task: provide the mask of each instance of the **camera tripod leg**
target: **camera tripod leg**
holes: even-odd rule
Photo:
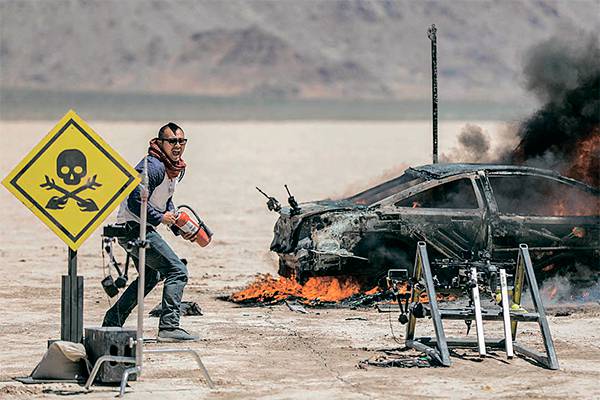
[[[500,278],[501,292],[502,309],[504,329],[505,341],[505,347],[507,358],[510,359],[514,356],[512,336],[511,329],[510,312],[507,283],[507,277],[505,269],[500,269],[499,274]]]
[[[477,282],[477,268],[472,266],[471,271],[471,279],[473,282],[472,289],[472,295],[475,314],[476,328],[478,344],[479,352],[480,356],[482,357],[486,356],[486,349],[484,333],[483,328],[483,323],[481,309],[479,289]]]

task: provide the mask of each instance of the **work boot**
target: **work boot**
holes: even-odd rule
[[[183,329],[181,328],[173,328],[171,329],[160,329],[158,334],[157,341],[160,342],[177,342],[192,341],[196,341],[200,338],[198,336],[192,335]]]

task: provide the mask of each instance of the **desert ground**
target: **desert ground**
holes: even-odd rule
[[[318,399],[449,398],[600,398],[600,308],[597,303],[573,308],[569,316],[549,316],[561,369],[549,371],[517,357],[508,361],[500,350],[482,361],[471,352],[458,351],[450,368],[357,368],[359,361],[383,355],[381,350],[399,348],[404,332],[390,313],[378,313],[374,308],[356,309],[341,308],[309,309],[307,315],[290,311],[286,305],[244,307],[217,299],[253,281],[256,273],[276,273],[276,258],[268,251],[276,214],[268,211],[254,185],[285,202],[284,184],[288,184],[299,202],[346,195],[400,173],[406,165],[427,164],[430,159],[430,124],[426,122],[355,122],[205,123],[178,121],[190,139],[184,157],[190,167],[176,194],[175,203],[195,206],[215,233],[213,243],[205,249],[185,241],[160,228],[179,255],[189,260],[190,279],[183,299],[200,303],[204,316],[182,317],[182,326],[201,335],[201,340],[188,346],[198,351],[216,384],[215,390],[208,389],[191,357],[153,354],[145,358],[143,377],[128,388],[126,399],[197,399]],[[67,246],[3,187],[0,191],[2,229],[0,235],[3,282],[0,286],[1,313],[0,320],[0,398],[55,398],[63,396],[86,399],[114,398],[119,389],[102,385],[88,393],[75,384],[22,385],[11,378],[28,375],[44,354],[47,340],[60,337],[60,276],[67,273]],[[100,285],[103,274],[99,229],[78,251],[79,273],[85,277],[84,326],[99,326],[109,302]],[[137,164],[160,123],[120,123],[86,120],[90,125],[130,163]],[[2,179],[55,124],[51,121],[0,122],[2,134],[0,173]],[[465,122],[444,122],[440,127],[440,148],[449,152]],[[493,121],[474,122],[495,137],[494,146],[501,145],[505,124]],[[534,324],[522,324],[521,340],[534,344],[542,342]],[[156,337],[158,319],[145,318],[145,337]],[[145,300],[147,310],[159,302],[162,289],[159,285]],[[419,321],[418,333],[431,334],[433,329],[428,321]],[[501,334],[500,323],[486,323],[486,332]],[[450,334],[464,334],[463,323],[450,326]],[[149,343],[147,349],[168,345]],[[127,325],[133,327],[136,319],[132,316]],[[115,220],[114,212],[106,223]]]

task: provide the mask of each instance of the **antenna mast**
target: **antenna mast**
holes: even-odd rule
[[[437,39],[436,34],[437,30],[435,24],[432,24],[428,29],[428,37],[431,42],[431,51],[432,73],[432,113],[433,135],[433,164],[438,163],[438,103],[437,80]]]

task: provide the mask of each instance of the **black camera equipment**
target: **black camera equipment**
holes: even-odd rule
[[[117,262],[113,252],[113,246],[117,239],[125,237],[127,234],[127,229],[125,224],[114,224],[112,225],[108,225],[103,228],[102,242],[103,256],[106,254],[108,258],[108,274],[101,282],[103,288],[109,297],[114,297],[118,294],[119,290],[126,286],[128,279],[128,271],[130,260],[130,250],[133,248],[134,242],[128,242],[126,247],[127,253],[126,260],[124,266],[121,263]],[[117,276],[115,280],[110,273],[111,267],[116,271]]]
[[[498,269],[502,268],[508,271],[515,271],[515,262],[492,262],[488,259],[463,261],[444,259],[431,261],[431,266],[435,274],[432,278],[435,287],[445,294],[454,294],[461,297],[466,294],[469,298],[469,306],[473,306],[472,290],[474,286],[481,286],[482,293],[487,293],[493,300],[498,290]],[[387,284],[398,303],[400,314],[397,320],[403,325],[407,323],[409,313],[418,318],[424,318],[427,314],[418,296],[415,302],[411,302],[412,292],[422,293],[426,290],[422,282],[416,281],[408,275],[408,269],[389,269],[387,277]],[[477,274],[474,278],[470,276],[470,270],[473,266],[477,267]],[[466,323],[468,332],[470,328],[470,319]]]
[[[408,319],[407,315],[409,310],[410,288],[411,282],[408,275],[408,269],[389,269],[387,277],[387,284],[398,303],[400,314],[398,320],[403,325],[407,323]]]
[[[128,271],[131,259],[131,253],[133,249],[141,246],[140,241],[136,239],[127,242],[125,247],[126,253],[126,259],[124,264],[117,261],[113,253],[114,243],[120,238],[131,237],[132,229],[137,229],[129,227],[125,224],[111,224],[103,227],[102,241],[103,261],[103,265],[108,265],[108,274],[101,282],[102,287],[109,297],[114,297],[119,294],[119,289],[123,288],[127,285],[128,279]],[[114,279],[111,273],[111,267],[118,275]],[[179,258],[183,264],[187,265],[187,260],[184,258]],[[108,263],[105,262],[105,256],[108,257]]]

